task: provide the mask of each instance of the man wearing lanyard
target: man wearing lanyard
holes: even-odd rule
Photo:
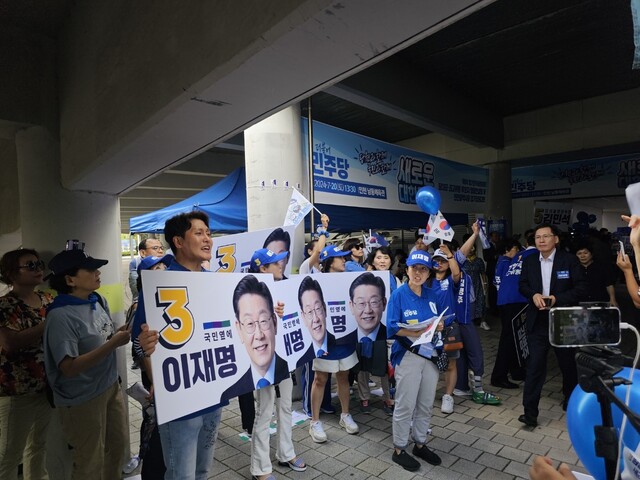
[[[520,293],[529,300],[526,314],[527,330],[530,356],[527,361],[525,385],[523,397],[524,413],[518,420],[528,426],[537,427],[538,407],[542,389],[546,379],[547,359],[550,344],[548,339],[549,325],[549,308],[576,305],[586,297],[587,287],[582,270],[575,256],[556,248],[559,241],[557,228],[553,225],[541,224],[536,229],[534,235],[535,243],[540,255],[531,255],[524,259],[519,284]],[[563,379],[564,410],[571,393],[577,384],[577,373],[575,361],[575,349],[567,348],[554,348]]]

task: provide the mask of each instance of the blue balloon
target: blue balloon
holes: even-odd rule
[[[416,203],[423,212],[430,214],[437,214],[440,209],[441,199],[439,191],[432,187],[428,186],[424,186],[417,191],[416,196]]]
[[[577,386],[574,390],[568,402],[566,417],[569,435],[574,448],[584,466],[595,479],[606,479],[604,459],[595,455],[595,435],[593,427],[597,425],[602,425],[600,406],[594,393],[585,393],[581,387]],[[640,371],[636,370],[634,374],[634,383],[630,385],[631,391],[629,407],[634,412],[640,412]],[[626,423],[623,440],[624,444],[634,452],[640,440],[640,435],[629,422]],[[614,426],[619,430],[622,424],[623,415],[621,410],[612,404],[612,414]],[[624,401],[627,393],[627,386],[621,385],[614,388],[617,397]],[[616,377],[630,378],[631,368],[625,367]],[[620,465],[621,472],[623,467],[621,458]]]

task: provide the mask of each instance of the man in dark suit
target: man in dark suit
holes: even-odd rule
[[[582,270],[576,257],[556,248],[559,240],[557,227],[543,223],[535,229],[534,240],[540,255],[531,255],[524,259],[519,284],[520,293],[529,300],[526,315],[529,350],[530,355],[527,361],[525,385],[523,398],[524,414],[519,417],[519,421],[529,426],[537,426],[538,406],[542,388],[546,379],[547,359],[550,344],[548,339],[549,325],[549,308],[558,307],[575,306],[585,298],[587,287]],[[563,377],[564,409],[571,393],[577,384],[577,374],[575,360],[575,349],[567,348],[554,348]]]
[[[383,393],[384,409],[387,414],[392,414],[392,404],[389,394],[389,381],[387,373],[388,356],[387,351],[387,336],[386,327],[381,322],[382,316],[386,308],[386,292],[384,281],[370,272],[366,272],[357,277],[352,283],[349,290],[350,299],[349,307],[356,320],[358,326],[353,337],[356,342],[356,350],[359,362],[358,383],[358,391],[362,412],[370,412],[369,401],[370,397],[369,382],[371,374],[381,377],[381,381]]]
[[[253,390],[263,388],[272,385],[276,385],[289,376],[288,363],[275,353],[277,325],[272,298],[267,286],[252,275],[246,275],[237,285],[233,295],[233,306],[236,319],[235,325],[240,339],[246,349],[251,362],[250,367],[237,382],[224,392],[222,397],[228,399]]]
[[[326,332],[322,342],[316,343],[312,338],[312,341],[308,348],[305,352],[298,360],[296,364],[296,369],[307,363],[311,361],[315,358],[321,358],[336,345],[336,339],[334,335],[327,331]],[[322,347],[326,345],[326,349]],[[326,342],[323,340],[326,339]]]
[[[264,384],[257,387],[257,383],[262,377],[257,380],[252,373],[252,369],[250,367],[237,381],[222,394],[222,398],[228,400],[268,385]],[[275,356],[275,367],[274,384],[276,385],[289,376],[289,372],[288,363],[277,354]]]

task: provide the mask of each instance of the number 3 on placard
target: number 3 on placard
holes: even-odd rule
[[[235,248],[235,244],[229,244],[217,248],[216,257],[218,260],[219,269],[218,272],[234,272],[236,268]]]
[[[172,349],[180,348],[190,340],[194,332],[194,321],[193,316],[187,307],[189,301],[187,287],[158,287],[156,294],[156,305],[159,307],[164,307],[163,318],[167,324],[159,333],[159,341],[165,348]]]

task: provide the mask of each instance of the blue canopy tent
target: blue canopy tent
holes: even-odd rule
[[[130,233],[162,233],[166,220],[178,214],[196,210],[206,212],[210,218],[210,229],[215,232],[240,232],[247,231],[247,210],[245,168],[238,168],[216,184],[191,197],[156,211],[130,218]]]

